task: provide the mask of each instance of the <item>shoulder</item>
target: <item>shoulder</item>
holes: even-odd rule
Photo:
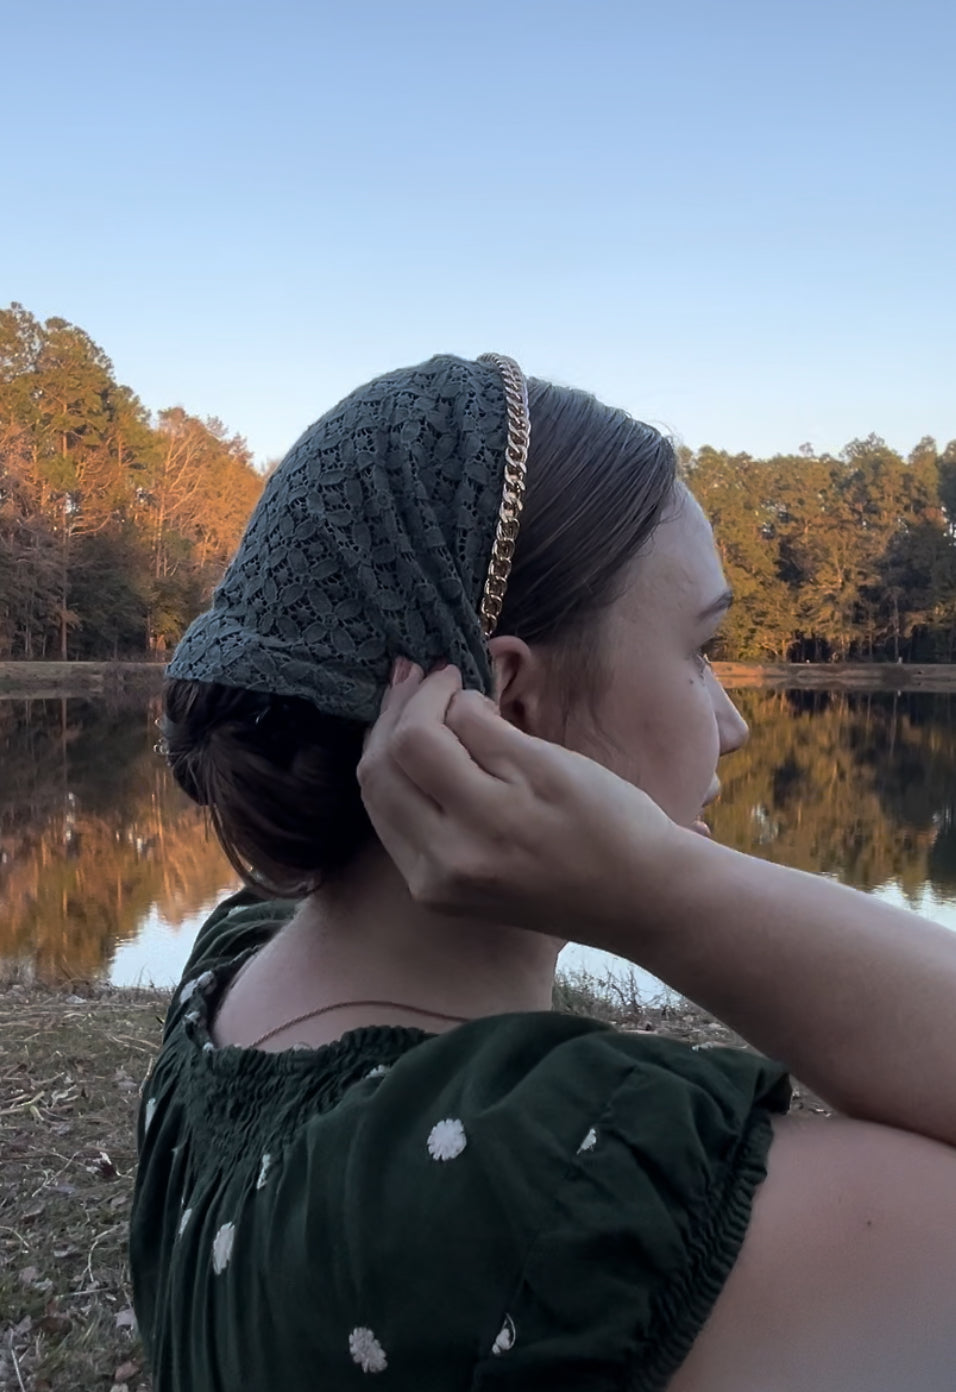
[[[248,956],[268,942],[293,915],[297,906],[294,901],[280,900],[263,901],[247,890],[242,890],[222,901],[207,918],[200,929],[180,980],[172,994],[164,1023],[162,1048],[152,1066],[148,1079],[155,1093],[157,1073],[169,1075],[167,1081],[171,1082],[175,1073],[170,1046],[174,1040],[183,1036],[183,1027],[205,1015],[209,1000],[219,994]],[[180,1049],[175,1055],[181,1061],[182,1053]]]
[[[297,907],[296,901],[286,900],[263,900],[246,888],[222,900],[202,924],[184,970],[181,985],[212,966],[234,958],[253,947],[259,946],[292,917]]]
[[[891,1392],[904,1386],[923,1392],[951,1392],[956,1343],[952,1293],[956,1283],[956,1152],[938,1142],[883,1126],[842,1118],[824,1120],[792,1117],[776,1121],[766,1180],[756,1197],[752,1220],[737,1262],[692,1353],[673,1384],[672,1392]]]
[[[488,1352],[502,1329],[515,1386],[610,1386],[622,1368],[652,1366],[662,1379],[680,1364],[739,1252],[770,1143],[770,1115],[787,1109],[789,1094],[785,1072],[763,1059],[731,1050],[694,1051],[682,1043],[641,1035],[621,1035],[594,1022],[555,1015],[515,1015],[477,1022],[422,1042],[378,1077],[361,1083],[334,1116],[316,1119],[287,1158],[286,1182],[310,1183],[301,1226],[307,1243],[348,1241],[356,1282],[371,1292],[379,1270],[406,1269],[405,1296],[414,1308],[429,1309],[440,1291],[455,1290],[461,1299],[462,1339],[478,1330]],[[387,1302],[368,1310],[367,1321],[403,1359],[422,1331],[395,1328]]]
[[[721,1157],[752,1118],[788,1111],[790,1091],[786,1070],[760,1056],[729,1047],[697,1051],[680,1042],[647,1034],[619,1032],[593,1020],[554,1013],[529,1013],[481,1019],[424,1041],[397,1061],[379,1095],[395,1104],[387,1109],[387,1123],[395,1127],[398,1101],[407,1129],[415,1126],[419,1114],[455,1107],[468,1113],[476,1125],[507,1124],[516,1143],[561,1136],[570,1141],[581,1127],[603,1127],[606,1134],[672,1147],[683,1129]]]

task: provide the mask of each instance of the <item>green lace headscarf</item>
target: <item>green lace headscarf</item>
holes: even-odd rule
[[[269,480],[209,610],[193,621],[174,653],[166,675],[310,701],[323,713],[369,723],[375,720],[392,663],[400,655],[427,667],[444,658],[460,667],[465,685],[490,693],[492,680],[480,612],[501,507],[508,438],[508,411],[502,372],[493,363],[440,355],[423,364],[387,374],[358,389],[308,429]]]

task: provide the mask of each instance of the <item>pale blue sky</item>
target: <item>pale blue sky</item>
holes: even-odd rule
[[[150,408],[179,403],[245,434],[260,460],[282,453],[310,421],[369,375],[440,351],[513,353],[530,372],[587,387],[687,440],[762,453],[810,443],[829,450],[873,429],[906,450],[924,433],[956,437],[956,99],[956,7],[948,0],[589,0],[361,0],[231,0],[5,0],[0,98],[0,303],[16,298],[41,317],[60,314],[87,329]]]

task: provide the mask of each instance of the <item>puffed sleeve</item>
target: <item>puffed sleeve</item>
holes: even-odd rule
[[[361,1386],[357,1371],[389,1370],[388,1388],[471,1388],[472,1392],[653,1391],[665,1388],[705,1321],[739,1253],[771,1141],[771,1115],[787,1111],[790,1092],[785,1070],[751,1053],[727,1048],[700,1050],[646,1034],[621,1034],[597,1024],[554,1014],[481,1020],[425,1042],[354,1088],[333,1113],[315,1120],[288,1154],[273,1220],[300,1245],[288,1268],[301,1274],[314,1360],[335,1387]]]

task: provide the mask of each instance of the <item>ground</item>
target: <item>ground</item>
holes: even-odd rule
[[[140,1087],[159,1044],[168,995],[88,986],[56,992],[15,984],[0,989],[0,1129],[4,1180],[0,1193],[0,1392],[150,1392],[132,1312],[126,1238],[135,1162],[135,1122]],[[581,976],[561,981],[556,992],[556,1007],[608,1019],[625,1029],[654,1031],[701,1045],[740,1044],[735,1036],[689,1003],[677,999],[644,1007],[636,998],[632,985]],[[796,1107],[823,1111],[819,1101],[799,1088]]]
[[[84,990],[82,995],[11,986],[0,993],[0,1132],[2,1136],[3,1184],[0,1193],[0,1389],[21,1392],[84,1392],[88,1389],[148,1389],[133,1320],[126,1252],[126,1236],[135,1160],[135,1119],[140,1085],[159,1042],[167,997],[157,993]]]

